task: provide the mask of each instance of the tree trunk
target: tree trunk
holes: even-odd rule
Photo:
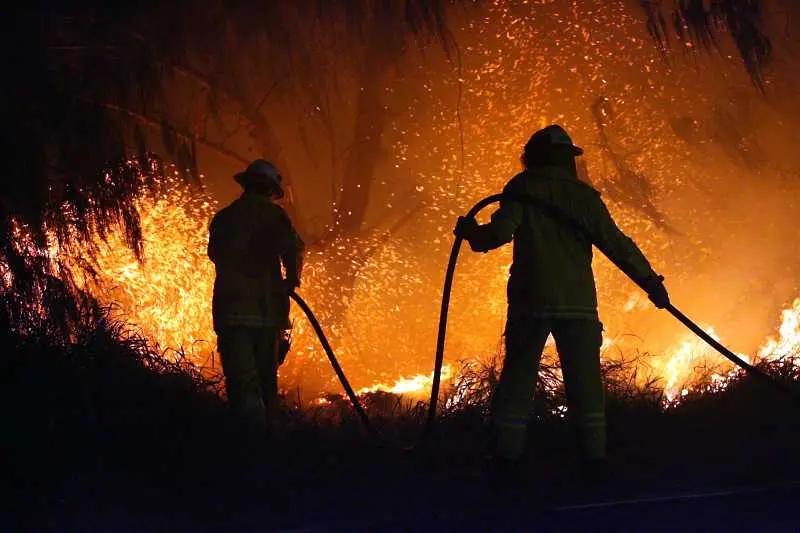
[[[383,102],[384,86],[394,63],[399,55],[400,50],[386,50],[379,46],[366,46],[364,64],[360,78],[354,132],[350,148],[344,162],[341,194],[340,194],[335,218],[336,224],[334,231],[337,235],[359,235],[366,216],[372,188],[375,178],[375,168],[383,153],[382,136],[388,121],[388,115]]]
[[[256,157],[266,159],[275,165],[280,171],[283,178],[283,186],[287,196],[280,203],[286,210],[293,223],[300,233],[304,233],[299,223],[296,196],[291,178],[291,174],[288,164],[282,156],[281,144],[269,122],[261,111],[260,105],[235,81],[230,83],[227,91],[238,106],[241,113],[250,124],[250,135],[257,144],[260,153]],[[226,76],[223,70],[222,77]]]
[[[371,30],[372,38],[365,48],[359,80],[355,122],[351,145],[344,160],[340,194],[336,202],[333,228],[320,245],[332,252],[326,260],[327,265],[337,277],[337,290],[340,296],[330,301],[325,312],[329,320],[342,321],[353,294],[354,286],[359,273],[370,257],[379,247],[366,248],[368,243],[358,237],[368,237],[364,232],[364,224],[376,175],[376,167],[383,155],[382,136],[389,119],[383,100],[384,87],[402,51],[402,44],[380,35],[381,24],[375,24]],[[332,245],[344,242],[345,246]]]

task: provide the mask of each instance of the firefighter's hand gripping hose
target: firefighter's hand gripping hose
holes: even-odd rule
[[[436,416],[444,354],[448,313],[454,273],[459,253],[463,240],[462,236],[456,236],[452,246],[444,282],[442,297],[434,368],[429,407],[425,430],[426,434],[432,431]],[[678,320],[694,333],[725,357],[751,375],[790,395],[796,402],[800,400],[800,396],[796,390],[788,385],[773,378],[758,368],[746,362],[710,336],[670,303],[664,307],[669,312]],[[487,197],[475,204],[464,217],[473,219],[479,212],[490,204],[498,202],[504,197],[500,194],[496,194]],[[538,202],[529,197],[514,197],[517,199],[531,203],[535,206],[543,207]],[[602,248],[598,247],[603,254],[620,269],[625,272]]]
[[[290,290],[289,295],[297,304],[302,310],[311,324],[333,368],[356,412],[366,428],[384,444],[389,443],[371,422],[358,397],[349,383],[318,321],[308,305],[294,290]]]

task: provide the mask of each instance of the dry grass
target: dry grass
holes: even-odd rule
[[[445,395],[434,446],[439,450],[432,461],[420,462],[375,446],[344,398],[331,394],[324,405],[300,403],[298,393],[284,396],[283,436],[273,444],[230,419],[219,387],[179,356],[170,361],[121,324],[101,319],[78,330],[72,344],[50,342],[46,337],[3,335],[0,342],[5,352],[0,389],[0,424],[9,430],[0,445],[0,454],[9,460],[3,480],[8,510],[0,515],[34,522],[38,531],[47,520],[81,529],[117,529],[119,518],[112,511],[103,527],[92,525],[97,509],[126,506],[138,513],[153,513],[153,525],[189,513],[205,518],[210,513],[227,524],[226,512],[277,526],[310,512],[305,501],[345,498],[344,487],[358,486],[387,505],[404,495],[423,493],[431,483],[452,483],[445,493],[482,474],[490,400],[498,375],[496,359],[481,363],[462,363],[460,376]],[[777,478],[800,473],[797,454],[792,451],[798,430],[796,405],[746,376],[736,376],[725,390],[688,394],[677,407],[666,409],[654,380],[639,388],[628,370],[632,361],[604,365],[608,397],[610,447],[620,477],[649,486],[671,480],[741,479],[756,475]],[[531,424],[530,455],[537,463],[533,468],[543,479],[561,479],[572,452],[569,427],[557,407],[565,404],[557,366],[544,365]],[[403,446],[416,443],[427,405],[378,391],[363,397],[366,410],[386,437]],[[796,383],[800,377],[800,358],[762,366],[775,377]],[[91,509],[78,522],[59,521],[78,508]],[[1,529],[24,530],[17,521]]]

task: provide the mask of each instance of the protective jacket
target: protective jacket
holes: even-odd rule
[[[211,222],[208,249],[208,255],[216,269],[212,309],[215,330],[219,332],[224,328],[233,326],[289,328],[288,314],[289,304],[281,270],[281,263],[286,271],[286,279],[299,279],[302,267],[304,245],[283,209],[264,196],[245,192],[241,197],[215,215]]]
[[[552,166],[543,166],[528,169],[512,178],[503,191],[507,198],[492,216],[490,223],[478,227],[469,242],[475,251],[487,251],[514,240],[513,259],[508,286],[509,315],[521,312],[531,317],[548,318],[597,318],[597,298],[592,267],[592,244],[597,245],[635,281],[643,281],[656,276],[648,261],[634,242],[617,227],[598,191],[580,180],[569,170]],[[565,224],[563,218],[517,197],[535,197],[536,202],[551,206],[577,224]]]

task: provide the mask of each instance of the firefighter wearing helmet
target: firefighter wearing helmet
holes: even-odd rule
[[[209,231],[208,256],[215,266],[216,275],[213,294],[212,313],[225,380],[229,404],[233,412],[257,426],[272,428],[277,414],[277,372],[285,352],[281,350],[284,333],[290,328],[288,292],[300,285],[304,245],[283,208],[273,201],[283,197],[282,178],[275,166],[259,158],[233,177],[244,189],[241,196],[214,216]]]
[[[662,281],[635,243],[617,227],[598,191],[578,178],[575,158],[583,154],[560,125],[551,125],[535,133],[525,145],[521,158],[524,170],[510,180],[503,191],[506,196],[488,224],[480,225],[474,219],[460,218],[454,232],[468,241],[473,251],[486,252],[513,240],[513,258],[507,290],[508,310],[505,332],[506,353],[501,376],[492,400],[493,454],[501,469],[511,471],[522,454],[542,352],[549,334],[554,336],[563,374],[568,404],[568,417],[576,430],[584,476],[590,481],[602,481],[605,476],[606,439],[605,403],[600,364],[602,325],[598,318],[595,282],[591,266],[593,243],[601,248],[635,280],[645,287],[656,307],[665,307],[670,300]],[[525,202],[524,197],[534,197],[534,202]]]

